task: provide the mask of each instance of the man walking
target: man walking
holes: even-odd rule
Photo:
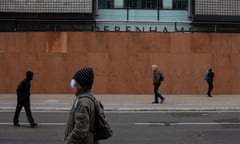
[[[19,85],[17,89],[17,103],[16,110],[13,122],[14,124],[14,126],[20,126],[19,123],[19,117],[22,107],[24,107],[27,117],[31,127],[33,127],[37,126],[37,122],[36,124],[32,116],[30,105],[30,95],[31,81],[33,78],[33,72],[31,71],[27,71],[26,73],[26,77]]]
[[[93,97],[91,93],[91,89],[94,81],[94,73],[92,68],[84,68],[80,70],[73,76],[73,78],[71,82],[71,86],[75,91],[76,98],[73,104],[67,123],[65,134],[64,144],[96,144],[99,142],[98,141],[94,139],[95,123],[95,105],[93,101],[89,98],[87,97]]]
[[[206,76],[206,80],[208,84],[208,92],[207,93],[208,97],[212,97],[212,94],[211,93],[214,87],[213,85],[214,77],[214,73],[212,69],[210,68],[208,71],[207,75]]]
[[[156,65],[152,65],[153,75],[153,83],[154,87],[155,101],[151,103],[155,104],[159,103],[158,98],[162,99],[161,100],[160,104],[161,103],[162,104],[165,100],[165,98],[158,92],[160,91],[158,91],[162,81],[164,80],[163,74],[158,70],[158,66]]]

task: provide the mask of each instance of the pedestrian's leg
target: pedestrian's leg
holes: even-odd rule
[[[155,101],[152,103],[158,103],[158,98],[160,94],[159,94],[158,90],[160,85],[158,84],[154,84],[154,89]]]
[[[27,117],[30,124],[31,124],[35,123],[34,118],[33,120],[32,113],[30,108],[30,104],[26,104],[25,103],[24,108],[26,112]]]
[[[208,84],[208,90],[207,95],[210,96],[210,84],[211,83],[207,82]]]
[[[161,100],[161,105],[163,103],[165,99],[159,92],[159,90],[161,83],[158,85],[157,91],[157,95]]]
[[[16,109],[13,121],[14,125],[19,126],[19,117],[21,110],[23,106],[23,105],[18,103],[16,107]]]
[[[211,95],[211,91],[213,87],[212,84],[213,83],[208,82],[208,94],[207,92],[208,97],[213,97]]]
[[[163,103],[165,99],[165,97],[163,97],[159,92],[159,98],[161,99],[161,103]]]
[[[163,101],[165,99],[159,92],[159,90],[158,91],[158,97]],[[160,88],[160,84],[161,85],[160,83],[158,89]]]
[[[209,93],[211,97],[212,95],[211,93],[213,89],[213,84],[211,82],[210,84],[210,88]]]

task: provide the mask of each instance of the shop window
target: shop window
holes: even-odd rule
[[[98,3],[98,7],[101,9],[113,9],[114,7],[114,0],[99,0]]]
[[[188,0],[124,0],[123,2],[123,6],[116,6],[114,5],[116,0],[98,0],[98,7],[101,9],[105,9],[122,8],[139,9],[159,9],[157,8],[164,9],[181,9],[185,10],[188,9]],[[116,4],[118,5],[117,2]]]
[[[125,8],[136,9],[141,9],[142,7],[142,0],[124,0],[124,6]]]
[[[144,0],[142,1],[142,5],[143,7],[141,8],[146,9],[157,9],[159,7],[161,10],[162,6],[162,0]]]
[[[188,0],[173,0],[173,9],[181,9],[185,10],[188,9]]]
[[[157,7],[162,8],[162,0],[124,0],[124,6],[125,8],[136,9],[156,9],[159,8]]]

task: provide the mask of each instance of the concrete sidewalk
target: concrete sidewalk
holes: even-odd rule
[[[104,105],[106,111],[240,111],[240,95],[215,95],[214,97],[210,98],[204,95],[163,95],[167,98],[164,104],[151,104],[153,100],[153,95],[95,95]],[[72,105],[74,99],[74,95],[70,94],[32,94],[31,99],[32,105],[31,103],[32,110],[43,111],[68,111]],[[0,94],[0,110],[14,110],[16,105],[16,94]]]

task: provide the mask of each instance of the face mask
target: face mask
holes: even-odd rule
[[[71,88],[75,90],[76,90],[76,82],[73,78],[70,83]]]

